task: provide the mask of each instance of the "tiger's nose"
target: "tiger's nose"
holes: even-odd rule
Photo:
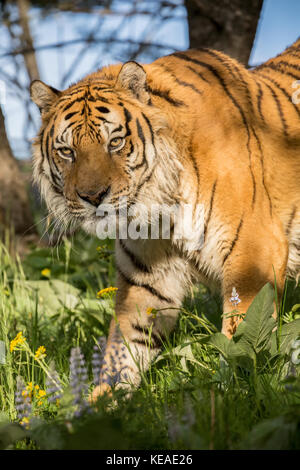
[[[110,190],[110,186],[105,189],[100,191],[95,192],[91,192],[77,191],[78,196],[82,199],[96,207],[98,207],[107,195],[109,194]]]

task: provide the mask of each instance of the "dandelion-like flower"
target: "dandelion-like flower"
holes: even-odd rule
[[[44,346],[40,346],[35,353],[35,354],[34,358],[37,359],[44,359],[46,356],[46,348]]]
[[[101,289],[97,294],[97,298],[105,297],[115,293],[118,289],[117,287],[106,287],[108,288]]]
[[[87,369],[85,363],[83,354],[81,352],[80,347],[76,347],[71,349],[70,364],[70,384],[74,398],[74,403],[76,406],[76,410],[74,415],[78,417],[89,407],[84,397],[87,393],[88,388],[87,383]]]
[[[39,389],[36,395],[37,400],[37,404],[39,407],[43,405],[45,403],[46,395],[46,391],[42,389]]]
[[[10,352],[13,352],[17,347],[18,346],[22,344],[26,341],[26,338],[24,337],[22,332],[19,332],[16,336],[10,343]]]
[[[42,276],[47,277],[49,278],[51,274],[51,270],[48,268],[44,268],[41,272]]]
[[[230,302],[235,306],[237,306],[241,301],[240,297],[239,299],[239,294],[237,292],[235,287],[233,287],[231,295]]]
[[[153,317],[151,318],[156,318],[158,312],[157,309],[153,308],[154,307],[149,307],[148,309],[147,307],[146,313],[147,315]]]
[[[17,380],[15,396],[15,406],[17,413],[18,420],[19,420],[21,425],[28,428],[29,424],[29,417],[32,411],[31,401],[31,397],[28,392],[27,387],[25,388],[24,380],[20,377],[17,377]]]

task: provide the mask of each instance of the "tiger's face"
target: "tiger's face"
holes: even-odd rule
[[[71,221],[78,221],[87,231],[95,233],[97,218],[97,208],[109,204],[118,209],[124,200],[128,206],[137,202],[143,194],[143,189],[155,176],[155,169],[159,162],[159,150],[162,145],[160,133],[164,126],[162,114],[157,112],[151,103],[146,84],[146,74],[143,68],[134,62],[125,63],[115,80],[100,79],[81,82],[62,93],[37,80],[31,84],[31,95],[33,100],[40,108],[43,122],[40,134],[34,145],[34,179],[40,185],[42,193],[50,211],[65,225]]]

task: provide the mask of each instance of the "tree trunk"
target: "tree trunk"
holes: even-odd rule
[[[24,59],[26,67],[30,81],[40,78],[39,71],[34,50],[32,37],[31,35],[29,23],[29,12],[30,4],[28,0],[17,0],[18,9],[19,17],[19,23],[22,29],[21,42],[24,47],[24,49],[28,51],[24,53]]]
[[[190,45],[191,48],[196,48],[207,47],[219,50],[227,54],[245,64],[248,64],[263,1],[264,0],[184,0],[188,14]]]
[[[13,156],[6,134],[4,117],[0,106],[0,224],[1,228],[9,225],[13,226],[15,233],[22,235],[26,233],[26,235],[36,233],[33,224],[33,219],[30,210],[27,191],[23,175],[22,175],[17,162]]]

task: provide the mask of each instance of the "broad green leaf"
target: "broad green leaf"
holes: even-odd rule
[[[213,345],[225,358],[228,356],[228,348],[231,341],[222,333],[218,332],[218,333],[213,334],[209,339],[208,343]]]
[[[38,299],[39,311],[51,316],[56,315],[63,307],[68,311],[76,311],[90,314],[103,323],[103,312],[106,311],[112,312],[112,306],[109,299],[90,299],[82,297],[81,290],[66,282],[57,279],[55,280],[23,281],[18,282],[18,290],[20,294],[16,299],[17,307],[18,310],[25,310],[31,312],[35,311],[36,299]]]
[[[4,450],[5,449],[9,446],[17,441],[25,438],[26,437],[26,433],[25,431],[20,425],[12,423],[10,423],[0,427],[0,450]]]
[[[246,448],[254,449],[275,450],[291,449],[291,441],[296,441],[297,429],[297,419],[293,419],[289,416],[282,415],[259,423],[252,430],[249,434],[246,441]]]
[[[276,324],[276,322],[272,316],[274,309],[274,289],[270,284],[266,284],[260,291],[253,301],[248,310],[243,321],[239,325],[233,338],[234,342],[239,344],[240,348],[246,352],[250,353],[251,348],[256,354],[265,348],[269,341],[272,331]]]
[[[300,319],[297,319],[289,323],[283,325],[280,332],[279,343],[279,352],[277,345],[277,338],[278,332],[276,331],[272,333],[271,340],[271,344],[270,351],[273,356],[278,352],[283,355],[289,353],[292,345],[294,341],[300,337]]]
[[[34,308],[36,295],[40,306],[48,313],[53,313],[64,306],[70,309],[75,308],[79,301],[80,290],[69,284],[60,280],[42,280],[38,281],[25,281],[18,283],[23,290],[29,294],[33,304],[31,310]]]

